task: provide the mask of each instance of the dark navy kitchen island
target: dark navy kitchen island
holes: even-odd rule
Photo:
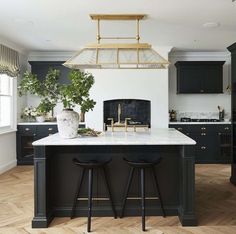
[[[116,211],[120,213],[122,200],[130,167],[123,160],[124,157],[140,157],[155,158],[157,155],[162,157],[162,162],[155,168],[162,194],[164,206],[167,216],[178,216],[183,226],[193,226],[197,225],[195,210],[195,182],[194,149],[195,141],[174,129],[159,129],[145,132],[107,132],[103,135],[98,137],[80,137],[73,139],[63,139],[57,134],[44,138],[33,143],[35,152],[34,165],[34,183],[35,188],[34,201],[34,216],[32,223],[32,228],[46,228],[54,217],[69,217],[71,213],[73,201],[78,179],[80,175],[80,169],[73,164],[73,158],[88,159],[95,159],[93,158],[106,159],[111,158],[112,160],[107,166],[107,170]],[[155,197],[155,191],[153,191],[153,182],[148,172],[146,175],[146,193],[149,198],[146,202],[146,215],[162,215],[159,201],[151,198]],[[113,216],[109,201],[103,200],[95,201],[93,205],[93,216]],[[85,197],[78,204],[76,209],[75,216],[87,216],[87,184],[83,184],[80,197]],[[140,200],[128,200],[125,211],[125,216],[140,216]],[[106,197],[106,191],[103,183],[97,175],[98,179],[94,180],[94,189],[93,196],[100,198]],[[130,191],[131,196],[135,197],[139,196],[139,187],[138,176],[135,176]]]

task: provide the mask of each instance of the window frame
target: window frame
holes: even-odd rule
[[[16,132],[16,128],[17,124],[16,125],[17,119],[17,78],[15,77],[11,77],[7,75],[12,80],[11,90],[10,91],[11,95],[0,94],[0,96],[10,96],[11,98],[11,111],[10,116],[11,120],[10,121],[10,125],[6,126],[0,126],[0,135],[12,132]],[[7,74],[0,74],[1,77],[1,75],[5,75]]]

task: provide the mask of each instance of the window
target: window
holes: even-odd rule
[[[14,96],[14,78],[11,77],[5,74],[0,74],[0,133],[12,130],[15,128],[15,123]]]

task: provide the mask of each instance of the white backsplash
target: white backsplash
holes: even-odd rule
[[[179,120],[184,117],[188,118],[197,119],[219,119],[219,113],[218,111],[214,112],[190,112],[176,111],[177,115],[177,120]],[[225,116],[225,118],[224,116],[225,121],[229,121],[231,117],[229,112],[228,114],[226,111]]]

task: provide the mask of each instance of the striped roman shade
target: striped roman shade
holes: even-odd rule
[[[0,44],[0,74],[6,74],[12,77],[17,77],[19,73],[20,69],[19,64],[19,56],[18,52],[12,49]]]

